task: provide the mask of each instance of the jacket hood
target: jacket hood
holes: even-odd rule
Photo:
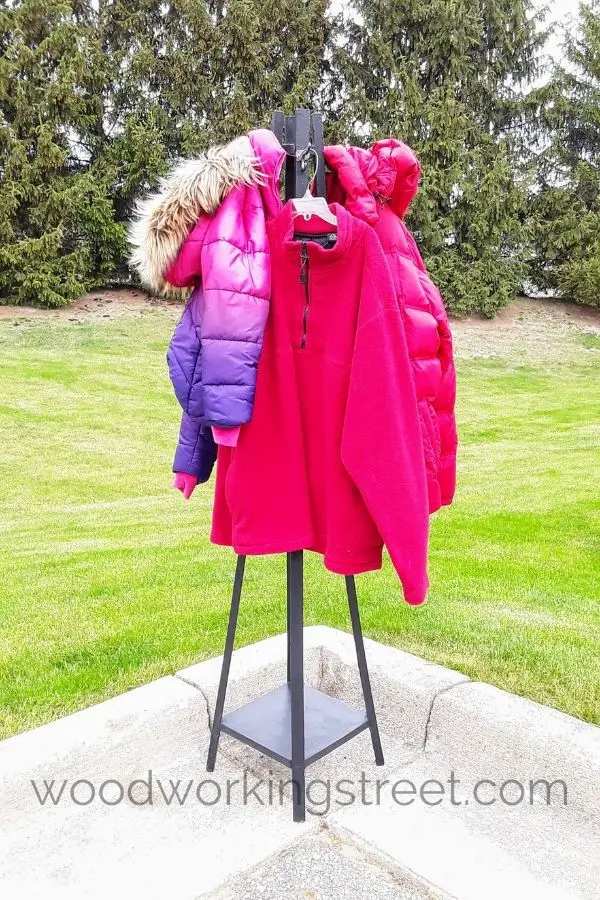
[[[332,185],[333,191],[338,193],[337,199],[354,215],[372,224],[379,220],[379,204],[387,203],[397,216],[404,218],[418,189],[420,173],[420,165],[413,151],[405,144],[392,138],[376,142],[370,150],[338,145],[325,147],[325,160],[337,183]],[[344,195],[343,200],[339,196],[340,188]],[[328,190],[328,199],[332,199]]]
[[[163,291],[167,287],[164,275],[174,262],[184,241],[202,214],[213,214],[230,191],[240,184],[263,186],[264,190],[264,202],[274,209],[277,197],[276,186],[285,153],[273,133],[264,128],[238,138],[224,146],[215,146],[197,158],[179,163],[169,176],[160,181],[160,190],[138,203],[129,231],[129,242],[132,248],[130,262],[144,284],[155,292]]]

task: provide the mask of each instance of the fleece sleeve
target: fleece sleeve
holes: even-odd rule
[[[425,465],[416,400],[401,311],[398,307],[388,273],[380,269],[373,278],[365,279],[365,289],[371,291],[370,306],[376,311],[363,322],[359,319],[351,370],[349,391],[342,438],[342,461],[357,486],[386,546],[404,589],[404,598],[410,605],[420,605],[425,599],[428,587],[427,558],[429,519]]]

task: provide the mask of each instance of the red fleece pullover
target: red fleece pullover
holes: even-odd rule
[[[313,242],[294,239],[294,217],[290,202],[268,225],[272,272],[271,304],[258,371],[253,419],[242,428],[237,447],[219,447],[211,540],[231,546],[240,554],[264,554],[306,549],[322,553],[327,569],[344,575],[380,568],[383,542],[402,582],[407,603],[422,604],[427,591],[428,500],[424,458],[412,372],[406,344],[400,298],[396,296],[381,246],[373,230],[334,203],[331,207],[338,219],[336,246],[328,250]],[[296,220],[298,231],[306,223]]]

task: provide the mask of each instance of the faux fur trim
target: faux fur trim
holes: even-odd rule
[[[159,191],[142,200],[137,204],[128,236],[132,251],[129,262],[138,273],[142,283],[158,294],[170,289],[163,276],[175,261],[182,244],[203,213],[212,214],[232,188],[239,184],[259,184],[263,181],[258,159],[250,154],[250,144],[247,137],[243,136],[226,145],[212,148],[198,158],[180,162],[169,176],[161,180]]]

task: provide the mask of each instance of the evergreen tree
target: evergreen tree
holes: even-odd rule
[[[529,0],[353,0],[354,17],[338,37],[332,95],[341,99],[335,137],[344,139],[347,133],[363,143],[392,134],[414,147],[423,167],[422,187],[408,219],[420,242],[428,264],[452,311],[462,314],[477,310],[490,316],[513,296],[522,278],[524,192],[519,173],[523,162],[521,128],[527,105],[523,85],[535,75],[537,49],[544,39]]]
[[[94,78],[86,58],[87,27],[69,4],[59,0],[27,0],[20,4],[4,4],[0,12],[0,149],[3,159],[0,171],[0,299],[54,306],[79,296],[92,281],[90,274],[102,279],[124,252],[124,228],[115,223],[105,173],[97,171],[93,159],[88,158],[82,142],[95,116],[96,99],[91,90]]]
[[[542,122],[546,129],[547,144],[540,152],[537,169],[537,184],[531,198],[533,230],[533,257],[530,276],[537,287],[591,306],[600,306],[600,3],[595,1],[588,4],[581,4],[579,29],[566,35],[564,49],[566,65],[557,68],[550,84],[539,91],[538,99]]]
[[[0,168],[0,301],[56,306],[71,300],[90,287],[126,272],[125,224],[137,195],[151,187],[177,157],[192,155],[215,141],[223,141],[259,125],[268,125],[272,109],[311,105],[323,79],[329,28],[325,13],[327,0],[97,0],[0,0],[0,148],[4,160]]]

